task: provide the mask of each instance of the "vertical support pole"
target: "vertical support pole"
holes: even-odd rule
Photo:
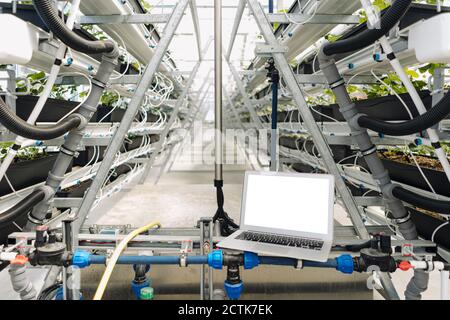
[[[77,283],[74,282],[77,280],[73,272],[72,267],[63,267],[63,273],[62,271],[63,279],[63,294],[64,300],[78,300],[80,296]],[[62,223],[63,239],[66,246],[67,252],[73,252],[75,246],[74,241],[73,234],[74,236],[73,227],[73,218],[66,218]]]
[[[215,70],[215,181],[223,181],[223,141],[222,132],[223,128],[222,117],[222,0],[215,0],[214,5],[214,50],[215,54],[214,58]]]
[[[211,252],[213,244],[213,228],[214,224],[211,217],[206,217],[208,218],[203,218],[199,221],[200,225],[200,255],[207,255]],[[206,264],[201,266],[201,281],[200,286],[201,296],[201,300],[213,300],[213,290],[214,292],[213,283],[213,269]]]
[[[341,176],[341,172],[335,162],[327,142],[315,120],[308,106],[294,74],[283,53],[274,53],[273,57],[277,65],[279,71],[291,92],[300,112],[301,116],[304,120],[306,127],[313,138],[314,142],[317,147],[330,174],[334,175],[336,179],[336,187],[348,211],[356,232],[360,238],[365,239],[371,238],[370,237],[362,219],[360,212],[354,199]],[[247,0],[248,3],[264,38],[269,45],[278,46],[279,44],[274,34],[270,24],[258,0]]]
[[[280,78],[279,73],[275,66],[273,58],[268,59],[268,65],[267,69],[269,73],[268,74],[269,79],[272,86],[272,115],[271,124],[272,122],[271,131],[271,171],[275,172],[278,171],[279,166],[278,151],[278,143],[279,145],[278,136],[278,90],[279,82]]]
[[[115,157],[121,146],[124,138],[130,128],[136,114],[144,99],[146,93],[152,82],[153,78],[159,67],[166,53],[170,43],[181,20],[187,7],[189,0],[180,0],[177,3],[164,31],[164,35],[161,39],[156,49],[153,57],[147,66],[145,71],[138,85],[131,101],[118,128],[115,133],[107,149],[94,181],[86,194],[78,211],[78,219],[74,222],[75,237],[77,238],[78,231],[81,227],[93,204],[96,199],[97,195],[109,173],[111,165],[113,164]],[[76,244],[78,239],[75,239]]]
[[[268,0],[268,8],[269,14],[273,14],[274,12],[274,0]]]
[[[433,86],[432,105],[433,107],[437,105],[445,95],[444,91],[445,79],[445,69],[443,68],[436,68],[433,74]],[[439,130],[441,126],[441,124],[437,124],[435,129]]]

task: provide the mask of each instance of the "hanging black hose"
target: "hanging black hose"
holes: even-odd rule
[[[428,198],[405,189],[401,186],[397,186],[393,189],[392,193],[395,197],[399,199],[422,209],[423,209],[439,213],[444,214],[450,215],[450,201],[445,201],[434,199]]]
[[[360,126],[374,131],[380,133],[393,136],[402,136],[414,134],[429,129],[443,120],[450,114],[450,92],[448,92],[438,104],[425,113],[413,119],[404,122],[396,123],[388,122],[376,119],[372,119],[366,116],[363,116],[358,119],[358,123]]]
[[[323,52],[328,56],[345,53],[362,49],[372,44],[390,31],[407,12],[412,2],[411,0],[396,0],[380,19],[380,24],[379,28],[367,29],[353,37],[336,41],[336,42],[327,44],[323,49]]]
[[[68,28],[59,16],[57,11],[53,7],[54,5],[52,0],[33,0],[34,7],[43,21],[52,32],[65,44],[69,47],[77,51],[88,54],[93,54],[108,53],[115,50],[115,43],[109,40],[101,41],[92,41],[84,39]]]
[[[0,213],[0,226],[12,222],[20,216],[30,211],[33,207],[45,199],[45,193],[43,190],[37,189],[25,198],[9,209],[2,213]]]
[[[28,123],[19,117],[13,112],[8,107],[0,97],[0,123],[4,125],[10,131],[24,138],[35,140],[48,140],[55,139],[62,136],[71,130],[78,127],[81,123],[81,118],[75,114],[70,116],[60,123],[47,127],[40,128]]]
[[[223,181],[215,180],[214,184],[216,188],[217,202],[218,208],[213,218],[214,224],[217,220],[219,222],[220,226],[221,235],[226,236],[230,235],[236,231],[239,227],[228,215],[225,211],[224,206]]]

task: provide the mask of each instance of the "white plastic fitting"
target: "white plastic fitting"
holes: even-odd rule
[[[28,63],[32,59],[33,53],[38,47],[39,35],[36,29],[30,27],[28,23],[10,14],[0,14],[0,38],[3,44],[0,49],[0,64],[16,64],[23,65]]]
[[[422,63],[450,63],[450,13],[443,13],[422,22],[412,27],[409,33],[409,49],[415,50],[417,60]]]

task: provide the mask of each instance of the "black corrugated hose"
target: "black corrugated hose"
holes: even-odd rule
[[[336,54],[340,54],[358,50],[365,48],[373,43],[389,32],[406,13],[410,7],[412,0],[396,0],[380,19],[380,28],[368,29],[350,38],[339,40],[333,43],[329,43],[324,47],[323,52],[329,56]]]
[[[20,216],[26,213],[32,209],[36,205],[40,202],[44,200],[45,196],[45,192],[41,189],[37,189],[25,198],[19,202],[11,208],[0,214],[0,226],[12,222]]]
[[[372,119],[367,116],[363,116],[358,119],[358,123],[360,126],[374,131],[380,133],[393,136],[404,136],[418,133],[419,132],[427,130],[446,118],[450,113],[450,91],[441,100],[439,103],[427,112],[411,120],[395,123],[376,119]]]
[[[81,118],[73,114],[60,123],[47,127],[40,128],[28,123],[19,117],[10,110],[4,101],[0,97],[0,123],[4,125],[10,131],[24,138],[35,140],[48,140],[55,139],[62,136],[71,130],[78,127],[81,123]]]
[[[443,214],[450,215],[450,201],[443,201],[435,199],[431,199],[407,190],[400,186],[396,186],[393,190],[392,193],[395,197],[399,199],[422,209],[423,209]]]
[[[88,54],[96,54],[112,52],[115,48],[115,43],[109,40],[101,41],[92,41],[84,39],[68,28],[59,16],[53,5],[53,1],[49,0],[33,0],[34,7],[43,21],[52,32],[65,44],[69,47],[77,51]]]

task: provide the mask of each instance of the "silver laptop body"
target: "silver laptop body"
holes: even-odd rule
[[[216,245],[221,248],[252,252],[265,255],[288,257],[297,259],[323,262],[328,259],[333,241],[334,217],[334,179],[333,175],[265,172],[246,172],[245,177],[241,210],[240,229]]]

